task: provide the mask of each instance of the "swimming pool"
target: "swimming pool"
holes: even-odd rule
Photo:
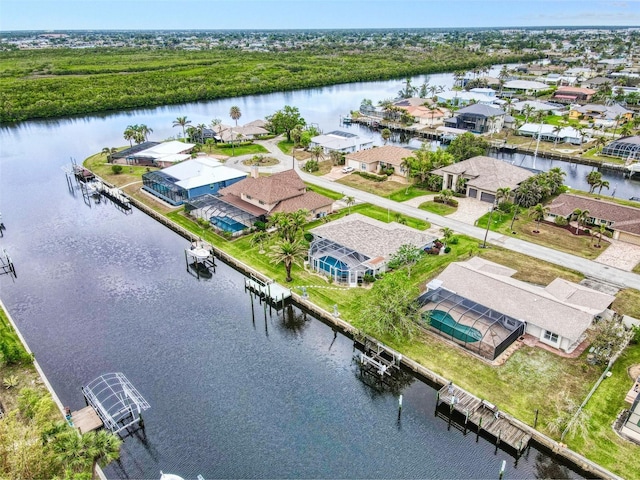
[[[234,233],[248,228],[247,226],[241,223],[231,219],[227,217],[219,217],[213,216],[210,218],[210,222],[222,230]]]
[[[318,268],[330,274],[331,276],[346,279],[349,274],[349,270],[347,265],[343,262],[331,256],[326,256],[319,258],[317,264]]]
[[[427,310],[422,316],[425,320],[429,320],[431,326],[452,337],[464,342],[471,343],[481,340],[482,336],[480,331],[472,327],[458,324],[449,313],[441,310]]]

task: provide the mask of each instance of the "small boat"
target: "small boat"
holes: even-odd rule
[[[174,474],[166,473],[162,473],[164,472],[160,471],[160,480],[184,480],[184,478],[178,475]]]

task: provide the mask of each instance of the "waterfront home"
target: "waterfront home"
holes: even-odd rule
[[[374,173],[378,173],[388,168],[393,168],[396,174],[406,177],[406,172],[402,167],[403,159],[413,156],[413,151],[402,147],[387,145],[345,155],[345,165],[352,167],[357,171]]]
[[[127,164],[133,164],[152,165],[160,167],[167,167],[191,158],[191,152],[196,144],[187,143],[174,140],[155,144],[148,148],[138,151],[130,152],[125,156]]]
[[[518,135],[531,137],[545,141],[556,143],[568,143],[574,145],[580,145],[586,141],[590,141],[590,138],[583,135],[576,129],[572,127],[563,127],[558,130],[556,126],[546,124],[530,123],[526,123],[518,129]]]
[[[603,154],[626,159],[640,161],[640,135],[631,136],[623,137],[611,143],[604,147],[601,153]]]
[[[354,286],[362,282],[365,275],[374,275],[386,271],[389,259],[402,245],[409,244],[421,249],[431,246],[436,238],[416,229],[394,222],[386,223],[355,213],[314,228],[309,231],[313,236],[309,251],[309,266],[315,271],[328,276],[334,281]]]
[[[446,119],[445,122],[446,126],[470,131],[474,133],[496,133],[502,130],[506,113],[504,110],[492,106],[480,104],[474,104],[466,107],[462,108],[454,113],[454,117]]]
[[[553,99],[560,103],[585,102],[589,102],[592,98],[596,91],[591,89],[579,87],[566,87],[562,86],[557,88],[553,95]]]
[[[194,159],[185,161],[158,171],[147,172],[142,175],[143,190],[175,206],[181,205],[186,201],[205,194],[216,194],[220,189],[238,182],[246,177],[246,173],[225,166],[218,161],[207,157],[199,157]]]
[[[373,139],[369,137],[364,137],[352,133],[336,130],[328,133],[312,137],[310,145],[311,148],[318,146],[322,147],[324,155],[329,155],[333,150],[342,153],[350,153],[355,152],[373,147]]]
[[[495,354],[503,350],[518,337],[512,334],[520,325],[524,325],[524,332],[534,337],[536,341],[567,353],[573,352],[586,338],[586,332],[596,318],[609,317],[612,313],[609,309],[616,297],[558,278],[545,287],[513,279],[516,270],[477,257],[464,262],[453,262],[433,281],[427,285],[429,290],[421,296],[421,302],[426,309],[447,313],[448,317],[439,321],[446,324],[441,333],[487,358],[487,353]],[[456,332],[465,334],[464,341],[460,341]]]
[[[519,94],[530,95],[534,95],[539,92],[550,89],[548,85],[542,82],[523,80],[511,80],[504,83],[502,96],[513,96]]]
[[[568,75],[567,74],[563,75],[558,73],[550,73],[541,79],[543,82],[550,85],[567,86],[574,86],[577,82],[577,77]]]
[[[438,103],[443,104],[457,106],[465,106],[470,104],[473,102],[486,105],[492,105],[496,100],[495,96],[489,96],[485,94],[456,90],[450,90],[438,93],[436,97]]]
[[[527,100],[515,102],[511,105],[511,109],[521,113],[526,109],[530,107],[534,112],[541,111],[547,113],[549,112],[553,115],[561,115],[566,114],[566,106],[549,102],[545,102],[534,100]]]
[[[267,123],[263,120],[256,120],[241,126],[233,126],[222,124],[214,126],[215,130],[207,128],[203,129],[202,136],[203,140],[211,138],[219,142],[229,143],[234,141],[243,140],[250,140],[257,139],[269,133],[265,127]]]
[[[573,212],[577,210],[589,212],[589,217],[586,222],[591,228],[603,225],[611,232],[614,239],[637,245],[640,245],[640,209],[602,200],[570,194],[560,194],[549,206],[549,210],[546,217],[547,221],[555,221],[556,217],[562,217],[568,220],[572,220]]]
[[[468,197],[491,203],[495,202],[498,189],[508,187],[514,192],[522,182],[535,174],[528,170],[491,157],[477,156],[460,162],[434,170],[430,173],[443,177],[443,189],[457,190],[462,182],[464,186],[464,193]]]

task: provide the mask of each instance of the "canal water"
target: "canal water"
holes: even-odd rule
[[[28,122],[0,129],[0,207],[7,230],[0,246],[9,252],[17,268],[18,278],[0,277],[0,294],[63,403],[75,409],[85,406],[80,387],[105,372],[123,371],[152,406],[145,414],[146,436],[126,438],[121,461],[106,468],[108,478],[158,478],[160,470],[192,478],[199,474],[207,478],[496,478],[503,459],[507,464],[505,478],[580,478],[575,472],[533,447],[519,460],[482,438],[461,432],[434,414],[436,391],[420,381],[411,381],[394,393],[371,388],[360,377],[353,359],[353,343],[316,319],[293,308],[282,313],[266,312],[257,303],[253,313],[242,275],[222,263],[211,280],[197,280],[186,271],[183,251],[187,242],[137,210],[127,216],[108,202],[87,205],[68,189],[62,169],[72,156],[80,161],[103,147],[123,144],[122,132],[129,123],[144,123],[154,129],[154,137],[160,140],[178,132],[170,126],[177,116],[186,115],[196,123],[227,114],[229,106],[238,103],[247,121],[266,116],[286,104],[299,106],[308,121],[314,121],[314,109],[322,109],[321,122],[338,119],[337,104],[342,110],[356,98],[392,95],[400,88],[392,81],[304,91],[70,119]],[[398,420],[398,393],[404,396],[402,416]]]

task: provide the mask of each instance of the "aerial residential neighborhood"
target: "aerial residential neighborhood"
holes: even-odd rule
[[[282,25],[285,3],[224,2],[216,8],[191,0],[173,9],[134,0],[122,14],[141,23],[135,27],[91,1],[85,6],[94,16],[59,5],[75,28],[57,28],[58,17],[7,9],[10,29],[0,32],[1,97],[0,209],[0,478],[254,478],[635,478],[640,470],[640,29],[633,24],[638,14],[621,1],[597,12],[598,18],[622,18],[621,25],[591,27],[574,2],[542,2],[560,19],[580,18],[575,25],[513,26],[513,13],[463,0],[443,11],[441,2],[418,3],[402,15],[377,1],[358,11],[356,0],[306,13],[288,12],[298,25]],[[411,26],[412,18],[443,19],[453,6],[477,23],[464,26],[381,28],[380,19]],[[516,4],[512,11],[536,19],[530,5]],[[99,29],[104,17],[122,28]]]

